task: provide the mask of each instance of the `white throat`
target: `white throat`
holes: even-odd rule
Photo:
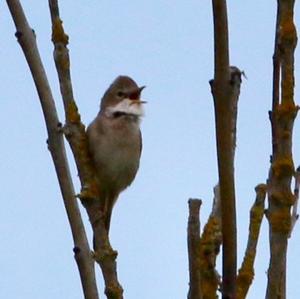
[[[144,116],[144,114],[143,103],[138,103],[127,98],[125,98],[125,99],[118,103],[117,105],[108,107],[105,109],[105,113],[108,117],[112,117],[115,113],[122,113],[138,117],[140,117]]]

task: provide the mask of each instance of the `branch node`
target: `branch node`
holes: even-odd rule
[[[64,133],[64,128],[62,123],[60,122],[58,122],[57,125],[57,132],[60,133]]]
[[[105,290],[105,295],[106,295],[108,299],[115,299],[122,298],[123,290],[123,289],[120,285],[114,284],[116,285],[111,285],[106,287]]]
[[[62,128],[62,132],[63,132],[67,139],[71,137],[72,136],[72,132],[69,127],[68,125],[64,125]]]
[[[79,246],[75,246],[73,249],[74,254],[77,255],[81,252],[81,250]]]
[[[92,252],[93,259],[98,263],[104,262],[103,261],[108,259],[112,260],[116,260],[118,255],[118,253],[115,249],[114,251],[110,246],[108,246],[104,249],[103,247],[103,249]]]
[[[24,34],[20,31],[16,31],[15,36],[19,42],[19,38],[20,40],[21,38],[23,35]]]
[[[98,190],[96,185],[92,180],[91,184],[85,184],[82,188],[80,193],[75,196],[80,199],[84,206],[88,203],[92,201],[100,201],[98,194]]]

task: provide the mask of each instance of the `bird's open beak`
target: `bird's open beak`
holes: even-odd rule
[[[140,95],[142,91],[146,86],[143,86],[139,87],[139,95]],[[147,101],[139,99],[140,104],[144,104],[148,102]]]
[[[134,90],[129,93],[129,98],[132,102],[132,104],[142,104],[147,102],[140,100],[140,96],[142,91],[146,86],[141,86]]]

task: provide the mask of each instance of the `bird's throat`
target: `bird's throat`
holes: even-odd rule
[[[114,106],[110,106],[105,109],[105,115],[109,117],[116,117],[125,115],[139,117],[137,118],[144,116],[144,112],[143,105],[142,103],[134,102],[132,100],[128,99],[124,99],[116,105]]]

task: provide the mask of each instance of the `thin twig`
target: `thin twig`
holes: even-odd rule
[[[254,265],[256,254],[256,249],[261,225],[264,214],[264,205],[266,194],[267,187],[266,184],[261,184],[256,186],[255,190],[256,192],[256,198],[254,203],[250,211],[250,219],[249,228],[248,241],[242,265],[238,272],[237,283],[237,299],[245,299],[249,289],[254,277]]]
[[[201,281],[200,258],[200,228],[199,213],[202,202],[198,199],[189,199],[189,207],[188,230],[188,247],[189,265],[190,281],[189,286],[188,299],[202,299]]]
[[[54,44],[54,57],[60,84],[60,87],[65,109],[66,123],[64,131],[73,153],[76,163],[82,187],[80,195],[80,199],[86,210],[93,229],[94,251],[94,258],[101,268],[105,284],[105,293],[108,299],[123,299],[123,290],[118,280],[116,259],[117,257],[117,252],[113,250],[110,244],[108,233],[105,228],[103,220],[103,202],[99,195],[99,187],[95,179],[95,170],[89,154],[85,127],[82,123],[73,95],[70,72],[70,63],[69,52],[67,46],[69,37],[65,34],[59,14],[59,10],[57,0],[49,0],[49,4],[52,23],[52,40]]]
[[[73,236],[75,257],[80,274],[84,295],[86,299],[97,299],[98,295],[96,285],[94,269],[94,265],[77,202],[68,164],[63,140],[63,136],[61,132],[61,125],[58,119],[55,105],[46,75],[38,50],[33,30],[29,26],[19,0],[6,0],[17,30],[16,35],[23,51],[31,71],[39,97],[43,111],[48,133],[48,146],[52,157],[59,182],[65,207]]]

